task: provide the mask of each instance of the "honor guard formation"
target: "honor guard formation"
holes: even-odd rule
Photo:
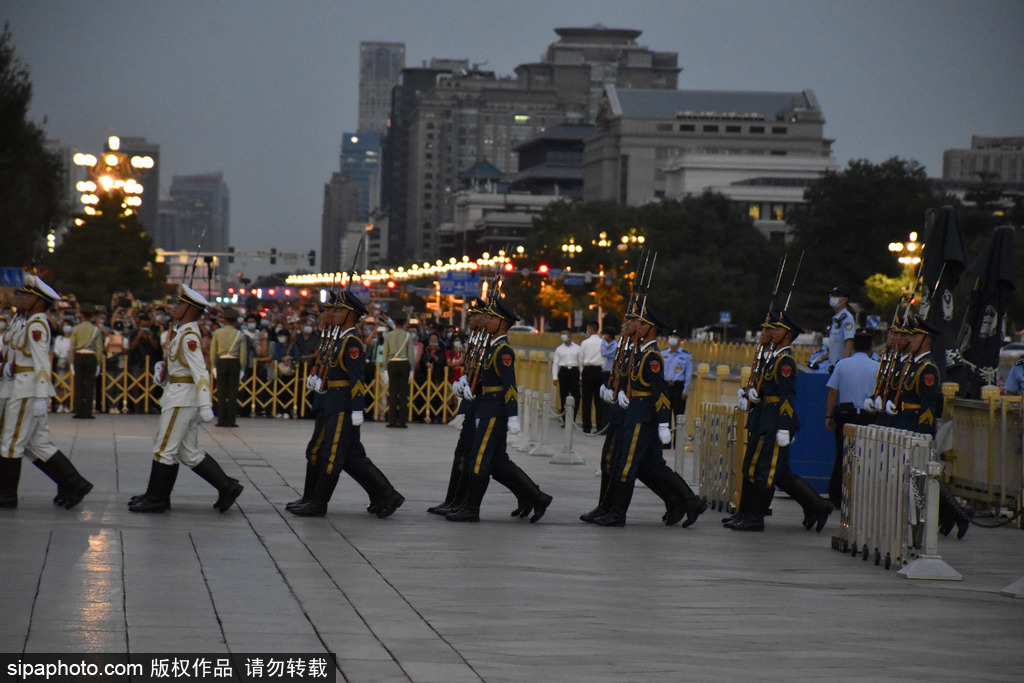
[[[832,309],[827,350],[808,366],[830,371],[826,426],[835,433],[835,462],[826,499],[790,467],[790,448],[802,424],[795,402],[798,367],[791,344],[805,330],[788,310],[800,263],[783,307],[774,305],[787,261],[783,256],[748,377],[737,395],[747,431],[738,507],[721,522],[729,530],[762,532],[776,487],[802,505],[804,528],[821,532],[842,497],[842,429],[845,424],[877,424],[934,435],[942,404],[939,369],[930,352],[937,329],[905,303],[894,317],[880,360],[871,359],[871,332],[855,329],[848,288],[837,286],[828,292]],[[600,483],[595,507],[578,518],[601,527],[624,527],[637,479],[664,502],[663,523],[691,527],[709,506],[665,460],[663,449],[673,443],[674,416],[684,413],[693,370],[690,355],[680,347],[678,334],[647,300],[657,253],[642,251],[617,336],[592,324],[581,347],[564,334],[550,367],[563,401],[584,391],[584,432],[602,432]],[[367,492],[368,512],[383,520],[394,515],[406,499],[368,456],[359,435],[367,404],[367,369],[381,362],[390,374],[388,427],[405,427],[410,377],[416,353],[414,335],[399,325],[386,334],[351,290],[331,288],[324,305],[305,383],[312,396],[313,431],[306,446],[302,495],[284,508],[299,517],[324,517],[343,471]],[[171,494],[182,462],[217,489],[214,510],[227,512],[244,491],[199,444],[200,424],[217,420],[217,427],[237,427],[239,384],[253,367],[255,315],[241,328],[237,309],[223,308],[220,328],[205,336],[200,324],[213,306],[187,283],[168,307],[168,331],[154,334],[165,358],[154,365],[153,381],[163,389],[147,491],[129,499],[130,512],[160,514],[171,508]],[[491,478],[514,493],[517,503],[510,516],[538,523],[554,500],[509,457],[506,439],[520,432],[516,355],[506,333],[520,318],[503,299],[501,274],[490,281],[486,298],[467,299],[468,337],[458,345],[460,374],[451,387],[460,404],[451,426],[459,428],[444,500],[426,510],[451,522],[477,522]],[[15,292],[16,315],[5,330],[0,393],[0,507],[16,508],[23,456],[58,484],[54,503],[71,510],[94,488],[50,439],[48,405],[55,393],[51,368],[51,324],[45,312],[62,297],[34,273]],[[101,330],[90,321],[97,308],[83,303],[79,323],[68,330],[74,375],[74,418],[92,418],[92,397],[103,347]],[[964,536],[971,518],[944,489],[940,504],[940,531]],[[368,359],[363,324],[379,335],[383,353]],[[1010,373],[1014,390],[1024,377],[1022,361]],[[667,333],[669,346],[663,353],[656,342]],[[217,382],[217,411],[213,407],[212,381]],[[595,402],[596,426],[590,422],[590,401]],[[311,326],[302,339],[314,339]]]

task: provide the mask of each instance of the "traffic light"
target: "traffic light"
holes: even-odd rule
[[[228,263],[234,263],[234,259],[235,249],[233,246],[229,246],[228,249]]]
[[[270,252],[270,262],[271,266],[276,264],[277,250],[276,248],[272,248]]]
[[[308,256],[309,260],[309,264],[311,267],[315,266],[316,258],[316,251],[314,250],[310,250]]]
[[[549,271],[548,265],[544,264],[540,264],[538,267],[538,272],[542,275],[547,275]]]
[[[397,286],[394,280],[388,280],[387,283],[387,288],[389,289],[393,289]]]

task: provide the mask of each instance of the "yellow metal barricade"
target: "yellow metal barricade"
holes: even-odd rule
[[[698,474],[701,492],[713,508],[721,511],[735,508],[739,501],[743,445],[740,435],[746,417],[737,406],[718,403],[705,402],[701,404],[699,429],[696,438],[700,441],[695,451],[698,456]]]

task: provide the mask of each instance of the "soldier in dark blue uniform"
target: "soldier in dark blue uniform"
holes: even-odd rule
[[[887,414],[894,417],[896,428],[934,436],[936,432],[936,421],[942,416],[943,402],[939,369],[931,355],[932,340],[939,331],[923,318],[913,317],[905,331],[908,338],[905,350],[909,357],[909,365],[898,394],[885,405]],[[962,538],[968,531],[972,514],[964,510],[944,487],[940,490],[939,513],[939,531],[947,536],[955,525],[958,531],[957,538]]]
[[[519,433],[518,410],[518,393],[515,371],[515,353],[507,339],[507,329],[520,318],[501,300],[497,299],[489,303],[483,318],[483,329],[491,337],[480,361],[477,386],[464,391],[464,396],[476,400],[474,408],[475,432],[472,445],[463,464],[463,477],[467,479],[465,505],[446,515],[446,520],[461,522],[478,522],[480,506],[492,475],[516,494],[519,506],[513,516],[524,516],[532,511],[531,522],[536,522],[544,515],[553,498],[541,490],[532,479],[509,459],[506,450],[506,435]],[[524,499],[528,499],[526,513],[522,513]]]
[[[343,469],[368,490],[378,518],[384,519],[394,513],[404,502],[404,497],[396,491],[384,474],[367,457],[360,440],[360,426],[363,422],[366,387],[364,383],[364,351],[362,339],[356,331],[356,324],[367,312],[362,302],[347,290],[339,295],[335,311],[334,325],[342,332],[327,348],[326,377],[319,380],[314,389],[324,393],[322,408],[322,429],[310,450],[310,461],[315,467],[317,481],[305,503],[298,501],[286,509],[299,516],[324,516],[330,499]]]
[[[832,510],[831,504],[820,496],[808,482],[791,471],[789,463],[789,445],[800,424],[794,409],[795,385],[797,367],[790,344],[803,330],[791,315],[784,311],[779,316],[779,321],[771,326],[771,342],[774,349],[766,364],[760,391],[752,387],[746,398],[756,405],[760,400],[764,403],[757,427],[757,445],[755,457],[742,473],[748,482],[748,494],[741,495],[741,514],[739,519],[726,525],[729,529],[743,531],[763,531],[765,514],[775,485],[779,485],[803,507],[806,528],[815,527],[820,533]]]
[[[683,527],[691,526],[706,509],[706,503],[695,495],[684,479],[666,465],[662,452],[663,447],[671,442],[671,403],[668,385],[664,378],[664,364],[657,342],[657,333],[668,328],[667,323],[650,307],[643,306],[634,314],[631,326],[633,343],[632,362],[625,365],[629,368],[629,383],[615,398],[622,411],[622,424],[616,431],[614,454],[610,464],[610,475],[605,495],[607,511],[591,521],[602,526],[619,527],[625,525],[626,516],[638,475],[659,497],[666,501],[667,510],[663,518],[666,524],[673,525],[686,516]]]

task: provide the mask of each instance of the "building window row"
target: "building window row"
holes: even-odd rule
[[[721,126],[717,124],[703,124],[700,128],[700,132],[707,133],[717,133],[721,132]],[[728,134],[742,134],[744,131],[742,126],[729,124],[724,127],[724,132]],[[765,134],[767,128],[762,125],[749,125],[746,131],[749,134]],[[697,132],[698,128],[696,124],[686,123],[678,125],[678,132]],[[775,135],[784,135],[788,134],[788,127],[784,126],[772,126],[771,133]],[[660,132],[669,132],[673,130],[673,124],[665,123],[656,123],[656,130]]]

